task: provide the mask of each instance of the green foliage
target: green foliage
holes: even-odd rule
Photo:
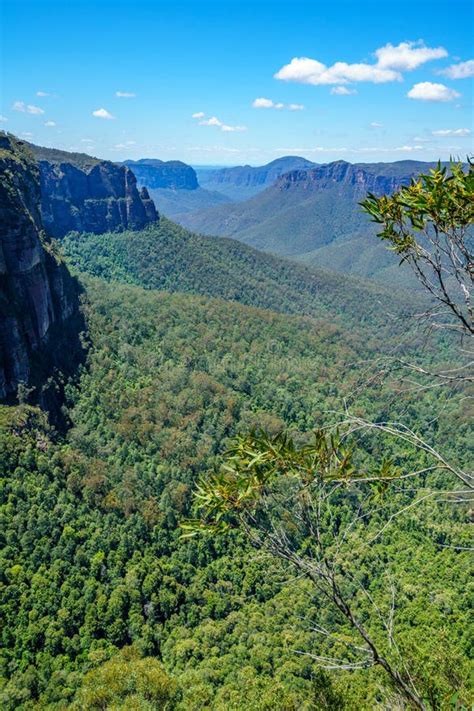
[[[378,237],[389,243],[391,250],[401,257],[401,263],[408,263],[426,292],[438,301],[445,310],[435,314],[437,326],[456,328],[469,335],[474,335],[474,311],[472,301],[472,292],[474,285],[474,246],[473,237],[474,215],[474,162],[469,160],[467,172],[463,163],[451,162],[450,171],[440,165],[390,196],[378,197],[370,193],[361,204],[365,212],[370,215],[373,221],[382,227]]]
[[[133,708],[137,711],[165,711],[174,707],[176,698],[176,685],[172,682],[160,663],[154,658],[149,657],[141,658],[133,648],[124,647],[120,652],[100,666],[88,672],[85,676],[75,701],[69,708],[87,711],[104,709],[124,710]]]
[[[399,191],[390,196],[384,195],[380,197],[371,194],[360,204],[371,217],[374,222],[383,226],[379,236],[384,240],[389,241],[394,251],[405,259],[417,256],[421,248],[416,241],[416,233],[424,230],[431,225],[441,232],[447,233],[456,228],[465,228],[474,223],[474,164],[469,162],[469,169],[466,173],[463,163],[452,163],[449,171],[440,165],[428,174],[422,174],[408,186],[402,186]]]
[[[125,664],[132,678],[116,684],[117,704],[145,704],[133,668],[153,656],[158,677],[163,680],[160,663],[177,691],[172,700],[178,710],[280,708],[372,709],[386,700],[386,691],[378,675],[322,673],[317,663],[294,650],[325,650],[304,621],[325,607],[300,580],[290,586],[288,569],[256,554],[237,530],[224,539],[180,539],[179,521],[192,516],[191,488],[201,476],[220,467],[223,454],[235,433],[261,427],[274,434],[288,427],[306,433],[331,420],[343,397],[350,398],[367,379],[364,360],[372,357],[377,338],[321,320],[289,316],[203,296],[161,293],[87,278],[86,287],[90,345],[88,361],[77,384],[68,388],[68,412],[72,425],[65,439],[60,438],[33,407],[0,408],[0,479],[2,687],[0,706],[5,709],[66,708],[103,686],[115,664]],[[432,508],[430,526],[421,529],[417,518],[406,517],[374,550],[381,559],[391,558],[404,595],[397,622],[405,634],[417,658],[421,676],[432,679],[433,688],[450,689],[441,666],[434,675],[428,649],[417,642],[425,636],[465,663],[469,647],[468,607],[465,596],[468,567],[465,552],[439,546],[463,543],[462,511],[451,513]],[[373,382],[358,399],[360,411],[382,418],[389,404],[395,414],[405,413],[425,433],[450,450],[467,449],[469,422],[461,393],[395,393],[388,384]],[[383,446],[367,441],[364,466],[370,466],[383,455],[401,465],[413,455],[388,440]],[[124,662],[116,653],[132,644],[138,659]],[[432,422],[434,399],[446,408],[443,420]]]
[[[374,338],[380,331],[381,343],[387,334],[394,335],[395,329],[405,328],[407,315],[424,306],[412,295],[408,298],[363,280],[297,265],[286,260],[259,252],[234,240],[199,236],[191,233],[163,217],[159,223],[139,232],[129,232],[98,235],[72,233],[62,240],[61,245],[71,266],[80,271],[108,280],[114,280],[147,288],[217,297],[284,313],[311,316],[341,323],[350,328],[357,321],[359,331],[365,324],[371,330],[367,337]],[[391,315],[388,323],[387,312]]]

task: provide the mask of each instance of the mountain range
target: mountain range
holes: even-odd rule
[[[420,173],[429,169],[432,165],[415,161],[402,161],[394,163],[351,164],[342,160],[333,163],[290,171],[281,176],[267,188],[248,200],[230,205],[224,205],[180,216],[178,222],[197,233],[232,237],[259,249],[340,271],[371,277],[400,280],[401,276],[396,260],[375,238],[376,228],[358,206],[369,191],[376,194],[391,193]]]
[[[294,170],[301,170],[316,166],[310,160],[297,156],[286,156],[276,159],[265,165],[256,167],[248,165],[223,168],[196,168],[199,184],[209,190],[213,190],[222,193],[233,201],[241,201],[252,197],[271,185],[284,174]]]

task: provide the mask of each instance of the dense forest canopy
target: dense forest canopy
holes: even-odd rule
[[[363,356],[372,356],[367,341],[325,321],[291,317],[208,297],[154,292],[83,277],[90,340],[89,359],[78,383],[68,389],[68,414],[73,424],[64,441],[50,430],[43,415],[26,405],[1,410],[3,572],[3,708],[27,708],[38,698],[42,707],[102,708],[101,693],[122,648],[133,647],[126,664],[139,671],[141,658],[156,658],[156,693],[165,695],[171,707],[191,709],[292,708],[372,708],[389,694],[381,676],[371,672],[327,673],[294,649],[314,649],[315,639],[304,620],[323,605],[302,582],[293,581],[286,568],[256,555],[238,532],[226,541],[183,541],[177,524],[191,513],[191,491],[197,476],[219,464],[229,436],[257,425],[274,432],[288,426],[306,432],[330,418],[345,396],[368,380]],[[366,565],[369,577],[380,561],[389,559],[401,593],[397,625],[407,652],[415,658],[420,678],[440,706],[458,690],[462,699],[469,634],[467,601],[462,593],[467,584],[468,553],[450,546],[462,544],[464,511],[430,503],[428,520],[421,510],[400,518],[379,541]],[[469,419],[461,392],[395,392],[392,383],[378,381],[365,388],[357,403],[361,413],[381,416],[388,404],[450,450],[468,451]],[[112,688],[108,704],[135,703],[141,708],[158,708],[156,700],[131,682],[126,688]],[[388,440],[383,448],[400,464],[414,455]],[[444,401],[444,417],[432,421],[433,399]],[[367,441],[366,461],[379,458],[379,451]]]

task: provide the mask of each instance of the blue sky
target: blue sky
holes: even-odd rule
[[[342,158],[353,162],[448,158],[452,154],[464,156],[472,149],[473,122],[472,99],[474,67],[472,44],[473,19],[471,0],[396,0],[317,0],[189,1],[114,0],[0,0],[2,14],[1,127],[36,143],[85,152],[113,160],[144,157],[180,159],[193,164],[261,164],[285,154],[301,154],[318,163]]]

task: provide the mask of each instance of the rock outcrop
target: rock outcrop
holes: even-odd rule
[[[6,134],[0,135],[0,401],[15,402],[19,391],[30,392],[30,400],[39,403],[55,415],[59,413],[61,383],[73,370],[84,355],[80,335],[83,328],[83,322],[79,307],[80,287],[65,266],[55,254],[53,245],[44,232],[40,212],[40,173],[34,158],[25,144]]]
[[[409,161],[393,164],[392,172],[385,170],[388,164],[352,164],[343,160],[302,170],[293,170],[281,176],[275,183],[276,188],[282,190],[299,190],[310,192],[321,191],[340,186],[343,191],[349,188],[355,193],[360,192],[363,196],[368,192],[372,192],[378,195],[385,194],[390,194],[404,184],[409,184],[412,177],[421,171],[417,169],[418,163]]]
[[[196,190],[199,186],[196,173],[192,167],[180,161],[162,161],[158,159],[141,159],[136,161],[129,160],[124,162],[125,165],[132,169],[137,179],[139,185],[152,189],[166,188],[176,190]]]
[[[108,161],[101,161],[82,154],[75,154],[53,149],[46,149],[30,145],[32,151],[37,159],[40,171],[41,195],[41,213],[45,230],[53,237],[59,238],[72,231],[98,233],[143,229],[146,225],[158,220],[158,214],[146,188],[138,189],[136,177],[130,168],[124,165],[120,166]]]

